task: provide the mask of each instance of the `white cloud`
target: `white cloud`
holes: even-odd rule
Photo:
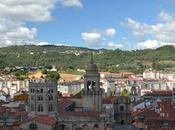
[[[137,45],[139,49],[154,49],[160,46],[160,43],[156,40],[148,40],[144,42],[139,42]]]
[[[89,32],[85,32],[81,34],[82,39],[89,45],[87,46],[98,46],[102,41],[102,35],[99,33],[91,32],[87,33]]]
[[[127,27],[131,28],[134,35],[139,38],[143,39],[147,39],[146,42],[142,42],[138,44],[140,47],[147,48],[147,47],[150,48],[150,47],[155,48],[157,46],[169,44],[171,43],[171,44],[175,43],[175,36],[174,38],[175,30],[175,18],[169,14],[163,11],[161,12],[160,12],[158,16],[160,21],[161,22],[159,22],[155,24],[148,24],[139,22],[134,20],[130,18],[127,19]],[[147,44],[149,45],[146,45]]]
[[[105,30],[99,30],[101,31],[97,30],[94,30],[90,32],[87,32],[81,33],[81,38],[85,41],[89,48],[90,47],[102,47],[100,48],[105,47],[107,47],[107,43],[106,42],[108,39],[108,37],[111,37],[115,35],[116,34],[116,30],[113,28],[109,28]]]
[[[152,25],[150,24],[142,23],[134,20],[130,18],[127,19],[127,26],[132,29],[134,35],[140,37],[149,37],[153,39],[155,39],[159,41],[166,42],[168,43],[175,42],[175,36],[174,38],[175,30],[175,22],[174,18],[167,13],[163,12],[162,11],[159,15],[159,18],[163,19],[161,23],[153,24]]]
[[[167,45],[174,45],[175,47],[175,43],[168,43],[162,42],[155,40],[146,40],[148,41],[141,42],[140,41],[137,45],[139,49],[155,49],[162,46]]]
[[[0,0],[0,18],[1,16],[0,23],[0,46],[18,45],[25,44],[29,44],[34,43],[35,40],[37,36],[37,29],[33,27],[34,28],[30,28],[26,26],[26,22],[30,21],[33,22],[46,22],[52,20],[51,12],[53,8],[54,8],[57,1],[58,0]]]
[[[110,43],[107,43],[107,48],[112,49],[123,48],[123,44],[116,44],[112,42],[108,42]]]
[[[82,2],[79,0],[58,0],[59,2],[62,6],[71,7],[77,7],[82,8],[83,6]]]
[[[164,11],[161,11],[158,16],[161,21],[166,21],[164,22],[168,21],[166,22],[170,21],[173,21],[174,18],[169,14]]]
[[[35,45],[41,46],[45,45],[49,45],[49,43],[47,42],[40,42]]]
[[[108,28],[110,29],[106,29],[105,34],[108,36],[114,36],[116,34],[116,30],[113,28]]]
[[[48,21],[52,19],[51,14],[51,10],[53,9],[56,2],[56,0],[0,0],[0,17],[7,18],[8,20],[8,18],[12,19],[16,21],[22,20],[23,21]]]

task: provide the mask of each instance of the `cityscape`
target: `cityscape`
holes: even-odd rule
[[[110,0],[106,1],[96,0],[27,0],[0,0],[0,102],[0,130],[175,130],[175,23],[175,0],[142,0],[144,1],[136,0]]]

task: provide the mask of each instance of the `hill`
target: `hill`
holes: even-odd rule
[[[156,49],[139,50],[125,51],[117,49],[115,50],[111,50],[101,49],[97,50],[93,49],[77,47],[65,46],[59,46],[49,45],[45,46],[25,45],[20,46],[12,46],[8,47],[0,48],[0,68],[3,69],[6,67],[21,66],[31,67],[32,66],[39,66],[54,65],[61,71],[67,71],[74,72],[78,69],[84,69],[85,65],[89,62],[90,58],[90,51],[94,52],[94,58],[101,71],[108,71],[112,72],[125,71],[131,71],[137,73],[141,73],[143,70],[152,66],[154,68],[160,70],[165,69],[174,70],[175,66],[175,47],[170,45],[161,47]]]

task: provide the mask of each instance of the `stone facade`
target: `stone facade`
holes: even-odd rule
[[[57,93],[57,84],[52,82],[46,82],[41,81],[37,82],[29,82],[29,91],[28,108],[28,112],[35,115],[45,115],[56,116],[58,108],[57,103],[57,98],[58,100]]]
[[[115,105],[115,120],[116,122],[114,123],[121,125],[130,125],[131,123],[131,108],[132,106],[130,97],[127,97],[119,96]]]

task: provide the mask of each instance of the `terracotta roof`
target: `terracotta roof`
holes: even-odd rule
[[[173,108],[173,106],[171,102],[172,101],[165,100],[161,100],[163,101],[157,102],[157,106],[154,108],[147,108],[139,110],[136,111],[132,113],[132,116],[135,117],[144,117],[144,120],[151,121],[162,120],[171,121],[175,121],[175,112]]]
[[[52,117],[47,116],[43,115],[40,115],[36,116],[28,120],[26,120],[20,123],[21,124],[22,124],[33,121],[45,124],[53,126],[54,125],[57,123],[57,120]]]
[[[103,99],[103,104],[110,104],[114,103],[117,99],[117,97],[115,96],[111,96]]]
[[[18,112],[14,112],[14,115],[17,116],[27,116],[28,114],[29,113],[24,111],[20,111]]]
[[[154,91],[150,93],[147,93],[143,96],[172,96],[172,91]]]
[[[94,117],[98,118],[102,112],[60,112],[59,115],[62,116],[69,116],[82,117]]]
[[[17,126],[13,126],[12,129],[13,130],[19,130],[21,129]]]
[[[58,102],[59,110],[61,111],[65,111],[66,109],[66,108],[75,103],[75,102],[67,99],[63,99],[59,101]]]

